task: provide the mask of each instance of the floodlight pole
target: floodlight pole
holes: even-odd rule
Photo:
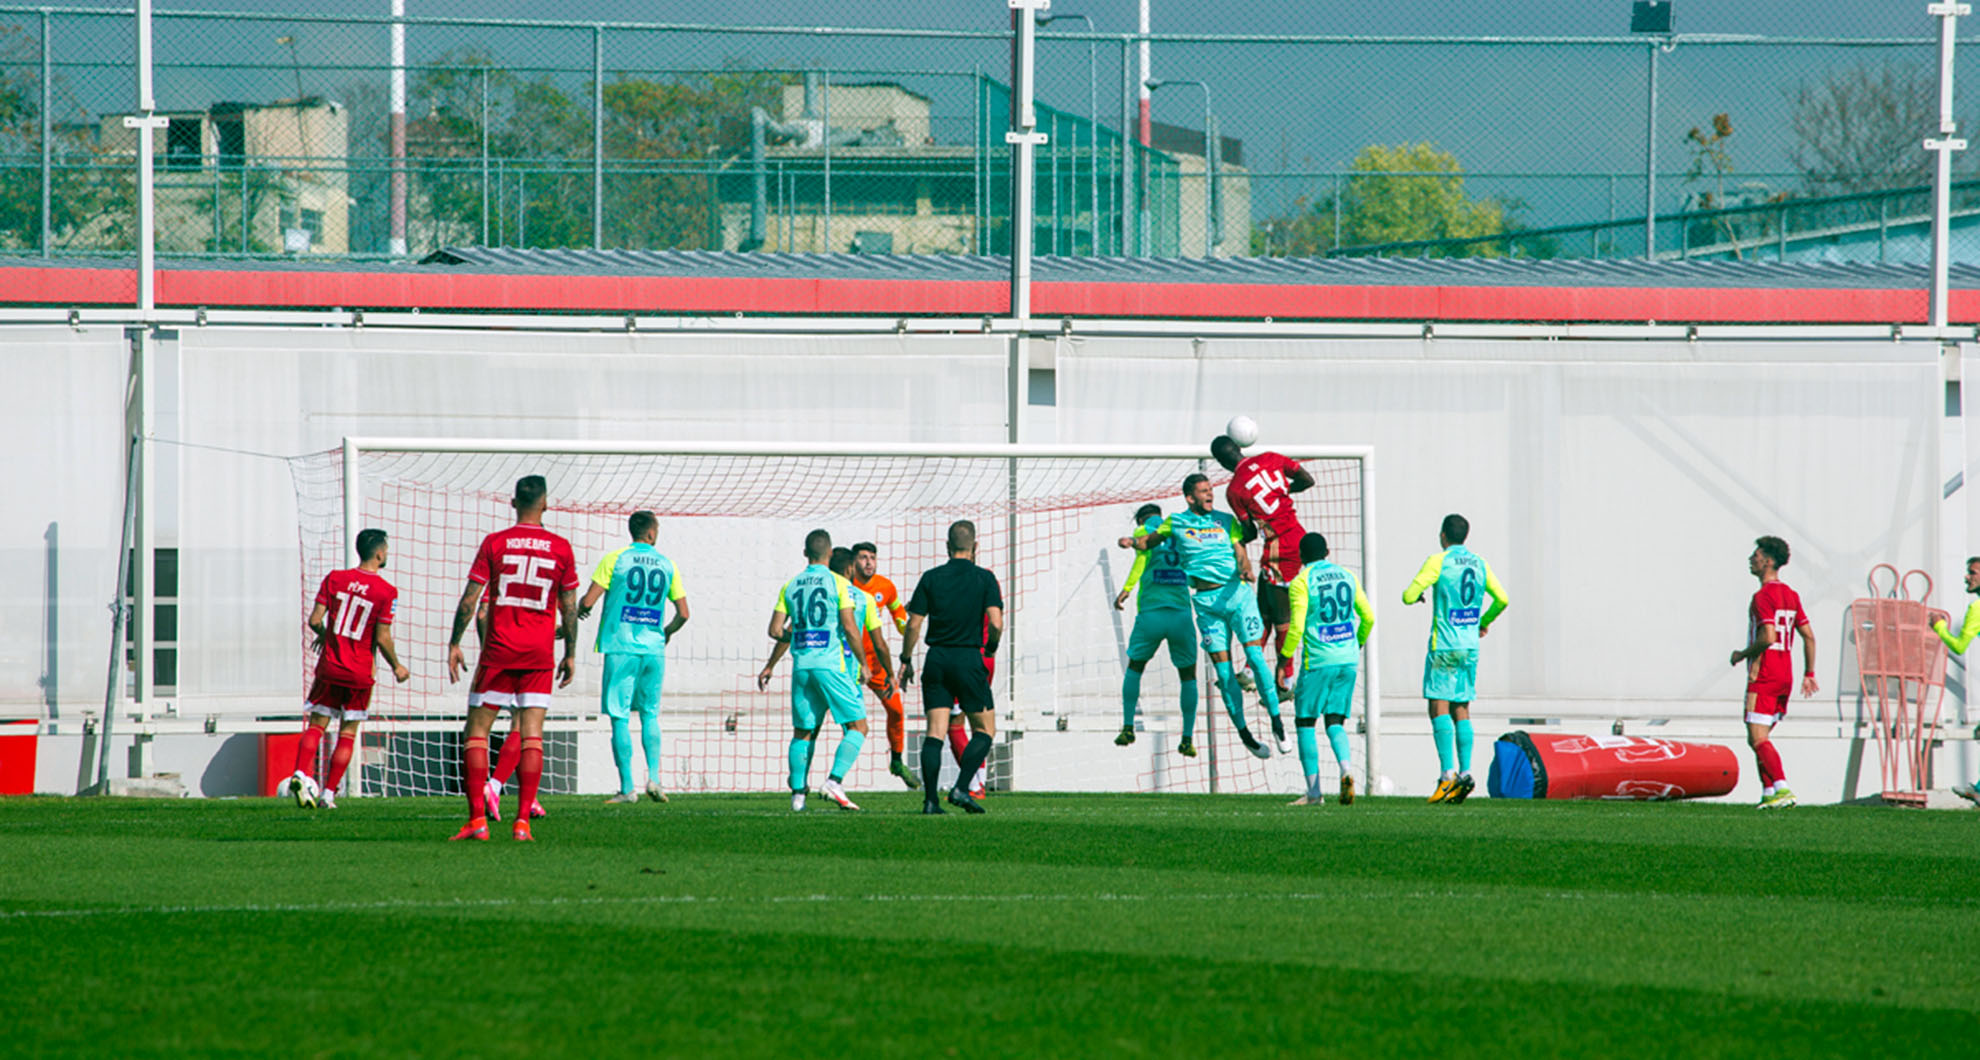
[[[388,251],[394,258],[408,255],[408,176],[406,168],[407,150],[407,100],[405,38],[405,0],[391,0],[390,51],[391,73],[389,98],[390,206]],[[302,105],[298,88],[298,108]]]
[[[1032,249],[1035,221],[1035,151],[1047,138],[1036,130],[1034,95],[1036,13],[1049,9],[1050,0],[1008,0],[1012,14],[1013,32],[1011,106],[1011,126],[1004,139],[1013,147],[1011,238],[1011,315],[1022,323],[1031,316],[1031,281]],[[1017,394],[1017,368],[1013,367],[1013,395]]]
[[[1925,139],[1923,147],[1935,154],[1932,242],[1932,270],[1930,304],[1930,325],[1935,328],[1947,328],[1949,319],[1950,211],[1950,193],[1952,154],[1967,148],[1967,140],[1957,137],[1957,123],[1953,112],[1955,31],[1957,17],[1971,13],[1970,5],[1963,3],[1943,2],[1928,5],[1928,13],[1940,19],[1939,57],[1940,61],[1938,136]]]

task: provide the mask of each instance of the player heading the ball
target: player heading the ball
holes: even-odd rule
[[[379,529],[364,529],[356,538],[359,567],[331,572],[322,581],[307,625],[315,635],[312,647],[319,655],[315,676],[306,697],[307,724],[299,743],[289,790],[300,807],[335,809],[335,793],[353,756],[361,724],[366,719],[374,682],[374,650],[385,658],[397,682],[404,683],[411,675],[398,658],[391,631],[397,591],[377,573],[385,567],[390,549],[386,533]],[[319,788],[314,775],[321,739],[331,719],[339,721],[339,736],[326,777]]]
[[[633,784],[630,716],[638,712],[647,774],[646,795],[655,802],[669,801],[659,782],[662,737],[658,714],[668,644],[689,619],[690,611],[683,584],[672,560],[657,550],[658,520],[652,511],[641,510],[628,517],[629,544],[602,557],[578,606],[578,619],[586,619],[601,599],[604,603],[594,648],[605,655],[600,709],[610,721],[612,749],[620,787],[607,804],[629,804],[639,799]],[[675,614],[669,622],[664,611],[671,600]]]
[[[1480,639],[1509,604],[1507,594],[1486,561],[1466,547],[1470,524],[1461,514],[1446,515],[1439,530],[1440,551],[1428,557],[1403,594],[1404,605],[1415,605],[1430,592],[1433,612],[1422,682],[1441,770],[1438,785],[1428,801],[1435,803],[1462,803],[1475,786],[1469,768],[1474,739],[1468,708],[1474,698]],[[1481,612],[1484,596],[1489,595],[1493,603]]]
[[[1300,571],[1299,545],[1306,531],[1297,516],[1293,495],[1309,490],[1316,482],[1301,464],[1276,452],[1264,451],[1245,457],[1241,451],[1244,443],[1226,434],[1211,442],[1211,454],[1233,477],[1226,490],[1226,501],[1245,529],[1244,540],[1262,539],[1257,589],[1258,608],[1268,636],[1275,640],[1282,663],[1273,676],[1279,699],[1289,698],[1293,671],[1292,660],[1282,655],[1287,631],[1291,624],[1287,585]],[[1282,754],[1286,749],[1280,727],[1274,726]],[[1257,679],[1266,680],[1266,673],[1257,671]]]
[[[1744,720],[1763,786],[1760,809],[1795,806],[1795,796],[1785,783],[1784,769],[1778,751],[1771,742],[1771,731],[1785,714],[1793,688],[1791,649],[1796,635],[1802,638],[1805,665],[1801,688],[1804,697],[1816,694],[1816,640],[1798,594],[1779,579],[1779,570],[1788,564],[1791,552],[1787,543],[1777,536],[1759,537],[1749,558],[1749,571],[1760,583],[1749,604],[1749,640],[1747,646],[1730,654],[1729,665],[1747,664],[1747,679]]]
[[[1192,473],[1181,482],[1188,508],[1163,520],[1154,530],[1135,534],[1133,547],[1145,552],[1171,540],[1177,544],[1188,581],[1204,650],[1210,654],[1226,709],[1245,747],[1257,758],[1268,759],[1272,752],[1255,738],[1246,724],[1242,694],[1234,679],[1230,659],[1230,641],[1236,634],[1255,673],[1270,674],[1263,657],[1264,629],[1253,593],[1243,591],[1253,575],[1233,515],[1213,510],[1215,490],[1207,475]],[[1275,734],[1283,740],[1279,704],[1271,681],[1259,682],[1257,689],[1273,721]]]
[[[578,633],[576,591],[579,580],[571,543],[542,526],[548,498],[545,477],[531,474],[517,481],[513,502],[517,525],[488,535],[477,550],[454,618],[449,647],[449,681],[458,682],[466,662],[460,642],[475,617],[481,594],[492,586],[487,639],[482,645],[473,674],[464,737],[463,768],[470,818],[455,839],[487,840],[488,737],[499,711],[510,709],[514,725],[509,739],[521,738],[519,810],[511,831],[516,840],[532,839],[527,808],[537,797],[543,766],[543,719],[551,702],[556,642],[561,636],[565,651],[554,667],[554,685],[565,688],[574,680]]]

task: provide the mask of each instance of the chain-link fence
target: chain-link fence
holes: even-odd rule
[[[1149,37],[1146,85],[1136,37],[1092,32],[1088,18],[1061,14],[1039,32],[1036,250],[1041,255],[1642,257],[1654,214],[1658,256],[1922,260],[1927,250],[1930,158],[1920,142],[1936,128],[1937,44],[1921,8],[1916,39]],[[821,30],[406,19],[404,157],[394,156],[392,20],[264,14],[157,14],[156,101],[171,125],[158,137],[158,250],[164,255],[389,255],[400,242],[413,257],[447,245],[990,254],[1009,249],[1009,34],[997,31]],[[0,8],[0,254],[128,254],[134,246],[133,19],[128,11]],[[1980,214],[1980,186],[1959,186],[1953,225]],[[1959,79],[1980,91],[1974,48],[1962,48]]]

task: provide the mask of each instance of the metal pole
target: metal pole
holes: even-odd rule
[[[822,245],[814,249],[828,252],[832,250],[831,233],[832,199],[831,166],[830,80],[829,71],[821,72],[820,83],[823,163],[822,182],[823,213],[822,222]]]
[[[389,253],[396,258],[408,255],[407,171],[406,167],[407,143],[405,53],[405,0],[392,0],[391,11],[394,21],[391,27],[390,146],[391,161]]]
[[[1129,254],[1134,222],[1138,207],[1135,201],[1134,160],[1128,133],[1134,98],[1133,86],[1130,82],[1133,75],[1132,39],[1123,38],[1121,59],[1123,79],[1120,107],[1121,122],[1118,130],[1119,150],[1119,244],[1116,252],[1124,257]]]
[[[1365,781],[1368,794],[1379,794],[1381,705],[1378,641],[1372,636],[1364,647],[1365,735]],[[1370,452],[1361,456],[1362,494],[1361,500],[1362,566],[1361,577],[1365,594],[1378,599],[1376,553],[1376,481],[1374,454]]]
[[[594,25],[593,88],[593,250],[601,249],[604,219],[603,190],[603,95],[602,91],[603,69],[604,25]]]
[[[99,746],[95,782],[90,786],[100,794],[108,794],[110,747],[116,716],[123,697],[123,685],[126,619],[128,608],[125,599],[126,586],[130,581],[133,541],[135,530],[138,439],[132,434],[127,451],[127,476],[113,608],[113,619],[103,717],[98,734]]]
[[[490,229],[490,167],[489,144],[489,69],[484,65],[481,71],[480,157],[481,167],[481,241],[484,246],[489,245]]]
[[[1207,83],[1202,85],[1204,97],[1204,154],[1205,178],[1205,259],[1214,258],[1216,235],[1215,194],[1216,165],[1214,132],[1212,127],[1211,98],[1210,88]]]
[[[147,325],[128,329],[134,375],[135,433],[138,452],[137,506],[135,534],[133,622],[135,657],[136,696],[140,718],[149,717],[155,698],[155,640],[156,452],[153,438],[155,410],[155,364],[152,351],[157,338]]]
[[[137,0],[136,11],[137,56],[136,63],[137,114],[124,118],[124,125],[136,130],[137,146],[136,202],[138,267],[137,282],[137,307],[147,320],[155,308],[155,209],[154,194],[155,160],[153,156],[156,130],[166,126],[166,120],[154,115],[155,104],[153,91],[152,0]]]
[[[1049,6],[1049,0],[1010,0],[1014,36],[1012,57],[1011,126],[1004,139],[1013,149],[1011,212],[1011,316],[1026,322],[1031,314],[1032,245],[1035,222],[1035,148],[1046,138],[1035,131],[1036,119],[1033,95],[1035,66],[1035,13]],[[1014,342],[1010,372],[1013,404],[1018,403],[1018,387],[1023,381],[1019,360],[1021,345]]]
[[[1930,322],[1935,329],[1948,326],[1950,245],[1949,224],[1952,153],[1966,148],[1967,142],[1957,136],[1957,125],[1953,111],[1955,26],[1958,16],[1970,13],[1969,5],[1961,3],[1933,3],[1927,11],[1941,19],[1939,48],[1940,76],[1938,137],[1925,140],[1924,147],[1936,155],[1933,201],[1932,259]]]
[[[1654,260],[1656,256],[1656,135],[1658,100],[1658,73],[1660,44],[1654,41],[1649,45],[1648,95],[1645,137],[1646,163],[1645,260]]]
[[[1089,150],[1089,255],[1100,255],[1099,156],[1097,94],[1097,42],[1089,39],[1089,104],[1087,137]],[[1089,19],[1088,32],[1093,32]]]
[[[50,42],[51,16],[50,10],[44,9],[40,13],[40,82],[39,133],[41,156],[40,227],[40,250],[43,257],[50,256],[52,245],[52,167],[51,116],[52,47]]]

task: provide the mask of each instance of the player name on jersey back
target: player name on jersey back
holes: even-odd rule
[[[574,552],[566,539],[537,525],[513,527],[487,535],[477,553],[469,573],[470,580],[489,586],[490,622],[489,642],[482,647],[478,663],[486,669],[548,670],[555,666],[555,647],[560,625],[558,597],[561,592],[573,591],[579,586]]]
[[[358,568],[332,572],[323,579],[314,603],[325,607],[327,630],[322,640],[316,675],[334,683],[350,687],[370,687],[374,682],[373,650],[378,627],[392,624],[397,591],[380,576]]]

